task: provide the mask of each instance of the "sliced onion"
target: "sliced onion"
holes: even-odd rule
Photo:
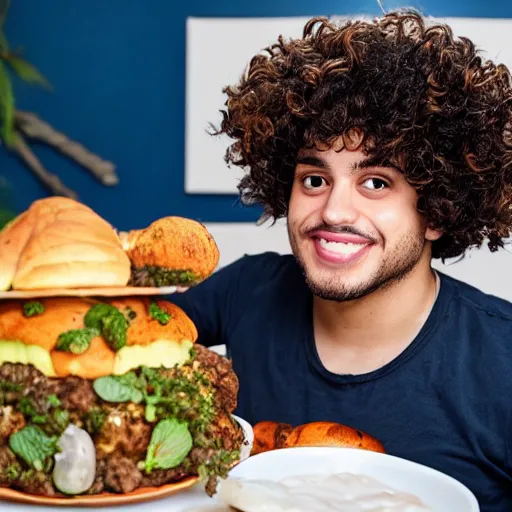
[[[62,492],[66,494],[73,495],[80,494],[88,490],[94,484],[96,469],[96,452],[94,444],[89,434],[84,430],[70,423],[59,439],[58,444],[61,451],[54,455],[55,462],[53,474],[53,480],[56,487]]]

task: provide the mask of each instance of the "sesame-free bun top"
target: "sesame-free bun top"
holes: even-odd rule
[[[30,290],[89,287],[126,286],[130,277],[130,260],[123,250],[121,242],[113,227],[86,205],[65,197],[50,197],[33,202],[30,207],[16,218],[0,232],[0,290]]]
[[[0,302],[0,339],[3,344],[16,341],[26,345],[37,345],[50,354],[55,376],[63,377],[73,375],[89,379],[94,379],[102,376],[122,373],[141,364],[157,367],[170,359],[170,367],[176,356],[181,363],[189,347],[197,340],[197,329],[191,320],[179,307],[164,300],[153,301],[147,298],[128,298],[100,301],[91,299],[70,297],[71,298],[47,298],[34,301],[6,300]],[[84,317],[95,304],[110,304],[127,317],[126,346],[120,350],[115,350],[101,334],[92,338],[88,349],[79,354],[57,349],[59,336],[70,331],[85,328]],[[154,305],[160,313],[167,314],[168,323],[162,324],[150,312]],[[43,311],[32,316],[27,316],[27,307],[36,307]],[[0,343],[0,363],[21,361],[5,360]],[[135,357],[135,361],[129,361],[130,357]]]

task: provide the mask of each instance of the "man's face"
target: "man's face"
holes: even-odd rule
[[[421,260],[430,263],[430,244],[426,241],[438,239],[441,234],[428,228],[424,219],[417,210],[417,194],[397,169],[364,166],[366,158],[362,150],[322,151],[312,149],[299,152],[288,212],[288,232],[293,253],[303,270],[311,290],[315,295],[328,300],[343,301],[357,299],[405,277]]]

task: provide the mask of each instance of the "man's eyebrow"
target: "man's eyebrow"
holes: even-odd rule
[[[380,162],[373,158],[368,158],[358,162],[354,162],[351,166],[351,172],[356,173],[361,170],[370,168],[375,167],[392,170],[398,170],[398,168],[394,166],[389,163]]]
[[[326,161],[318,157],[311,155],[306,155],[302,156],[297,156],[296,164],[308,165],[324,169],[328,169],[330,167],[329,166]]]

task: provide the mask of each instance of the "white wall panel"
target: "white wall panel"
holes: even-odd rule
[[[185,189],[187,193],[237,194],[236,186],[242,172],[237,168],[229,169],[224,161],[225,151],[229,144],[227,137],[212,137],[207,132],[210,122],[219,123],[221,119],[219,112],[225,100],[222,90],[224,86],[236,83],[253,55],[261,51],[265,46],[276,41],[278,35],[282,33],[286,37],[296,37],[301,35],[303,26],[308,18],[293,17],[285,18],[187,18],[186,122]],[[443,18],[438,21],[445,21],[451,25],[456,35],[469,37],[480,47],[487,50],[481,54],[485,58],[498,59],[512,68],[512,19],[462,18]],[[346,18],[338,17],[337,22]]]

